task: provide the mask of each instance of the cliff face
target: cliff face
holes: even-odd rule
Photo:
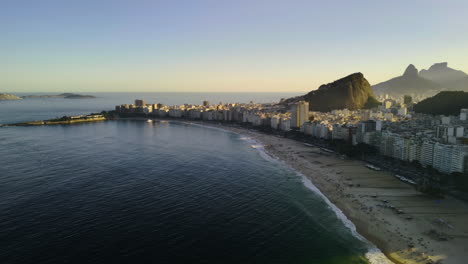
[[[432,90],[439,90],[441,86],[437,83],[432,81],[421,77],[418,73],[418,71],[414,65],[410,64],[406,69],[403,75],[375,85],[371,88],[378,94],[386,94],[397,95],[410,94],[414,93],[419,94]]]
[[[360,109],[364,108],[367,102],[370,101],[375,102],[373,92],[368,81],[364,77],[362,73],[355,73],[348,76],[328,84],[322,85],[316,90],[310,92],[302,97],[305,100],[309,102],[310,110],[317,111],[329,111],[337,109],[342,109],[346,108],[352,110]]]

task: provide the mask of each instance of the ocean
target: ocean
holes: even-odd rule
[[[178,122],[152,122],[122,120],[88,124],[29,127],[0,127],[0,242],[0,263],[299,263],[367,263],[364,257],[370,249],[369,245],[360,239],[346,221],[307,179],[268,155],[260,148],[251,148],[256,143],[241,135],[218,129]],[[128,103],[137,98],[169,104],[194,103],[204,99],[229,101],[246,100],[246,97],[230,98],[225,94],[201,94],[189,99],[184,95],[170,95],[154,94],[150,96],[113,94],[109,99],[104,93],[101,98],[87,100],[45,99],[30,99],[12,102],[0,102],[0,123],[17,122],[48,118],[69,114],[82,114],[111,108],[113,104]],[[269,94],[271,100],[283,95]]]

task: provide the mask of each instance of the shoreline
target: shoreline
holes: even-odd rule
[[[341,159],[337,154],[325,152],[316,146],[307,146],[296,140],[280,137],[237,126],[230,126],[226,124],[189,120],[149,118],[156,121],[169,121],[215,128],[247,136],[260,143],[267,154],[281,162],[309,180],[318,191],[351,222],[359,236],[369,243],[369,253],[365,256],[373,263],[385,263],[382,257],[374,262],[370,259],[385,254],[385,260],[398,264],[418,264],[437,263],[452,264],[463,263],[468,256],[468,220],[468,205],[452,197],[448,197],[442,200],[417,192],[412,185],[402,182],[389,172],[372,170],[365,167],[366,163],[358,160]],[[120,120],[147,120],[148,118],[120,118]],[[349,227],[353,232],[353,227]]]

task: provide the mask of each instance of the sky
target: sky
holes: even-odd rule
[[[401,75],[409,63],[414,64],[418,69],[427,68],[435,62],[448,62],[450,67],[468,72],[468,0],[345,0],[341,1],[331,0],[234,0],[167,0],[92,0],[0,0],[0,92],[277,92],[306,92],[355,72],[362,72],[368,81],[373,84]]]

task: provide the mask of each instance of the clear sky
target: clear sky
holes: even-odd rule
[[[283,92],[305,92],[354,72],[362,72],[372,85],[401,74],[409,63],[413,63],[418,69],[427,68],[433,63],[447,61],[451,67],[468,72],[468,0],[324,0],[320,1],[312,0],[189,0],[125,0],[0,0],[0,92],[75,91],[129,92],[136,91],[211,91],[234,92],[254,91]]]

